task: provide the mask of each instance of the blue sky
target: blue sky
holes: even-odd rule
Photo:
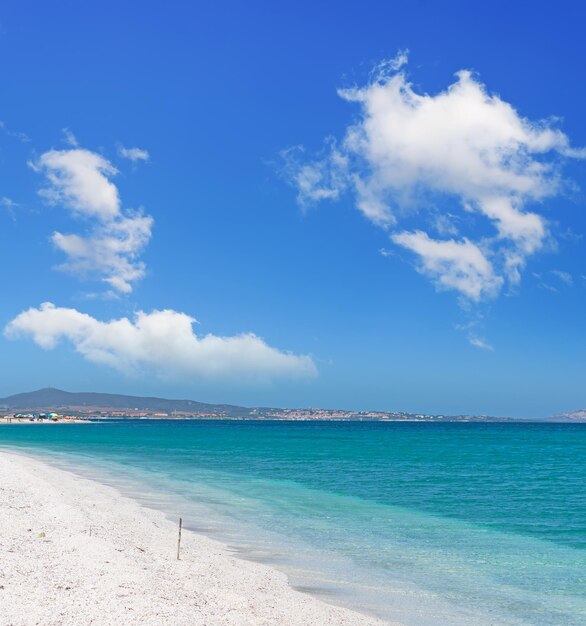
[[[578,2],[488,3],[479,8],[465,2],[236,3],[88,3],[7,1],[0,10],[0,49],[3,57],[0,144],[0,216],[4,273],[0,346],[3,357],[2,395],[49,385],[68,389],[158,395],[258,405],[319,406],[540,417],[585,405],[585,314],[586,92],[581,76],[586,50],[581,31],[585,13]]]

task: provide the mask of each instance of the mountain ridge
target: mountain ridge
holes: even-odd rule
[[[0,407],[11,409],[36,409],[75,407],[98,407],[114,409],[129,409],[172,412],[176,411],[185,412],[243,412],[250,412],[249,408],[235,405],[206,403],[190,400],[182,400],[168,399],[151,396],[145,397],[120,394],[114,394],[95,392],[70,392],[51,387],[47,387],[34,391],[15,394],[0,399]]]

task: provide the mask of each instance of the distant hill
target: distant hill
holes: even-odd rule
[[[84,407],[97,407],[115,410],[132,409],[170,413],[174,411],[185,412],[196,412],[223,413],[233,415],[249,415],[251,410],[245,407],[223,404],[211,404],[188,400],[175,400],[152,397],[141,397],[125,395],[89,392],[69,392],[53,388],[45,388],[36,391],[17,394],[0,399],[0,407],[7,409],[50,409],[57,410],[61,408]]]

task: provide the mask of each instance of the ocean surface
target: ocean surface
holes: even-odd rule
[[[111,484],[148,506],[164,510],[172,519],[181,515],[189,528],[224,541],[240,556],[268,563],[288,573],[292,585],[333,602],[410,625],[467,624],[586,624],[586,424],[528,424],[239,422],[125,420],[82,425],[42,425],[0,426],[0,447],[24,450],[85,476]]]

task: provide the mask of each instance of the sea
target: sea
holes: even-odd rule
[[[164,511],[172,519],[183,518],[185,528],[223,541],[239,557],[266,563],[287,573],[292,586],[329,602],[409,625],[540,624],[586,624],[586,425],[537,423],[308,422],[165,420],[125,420],[83,424],[0,426],[0,447],[35,455],[55,465],[113,486],[143,505]]]

